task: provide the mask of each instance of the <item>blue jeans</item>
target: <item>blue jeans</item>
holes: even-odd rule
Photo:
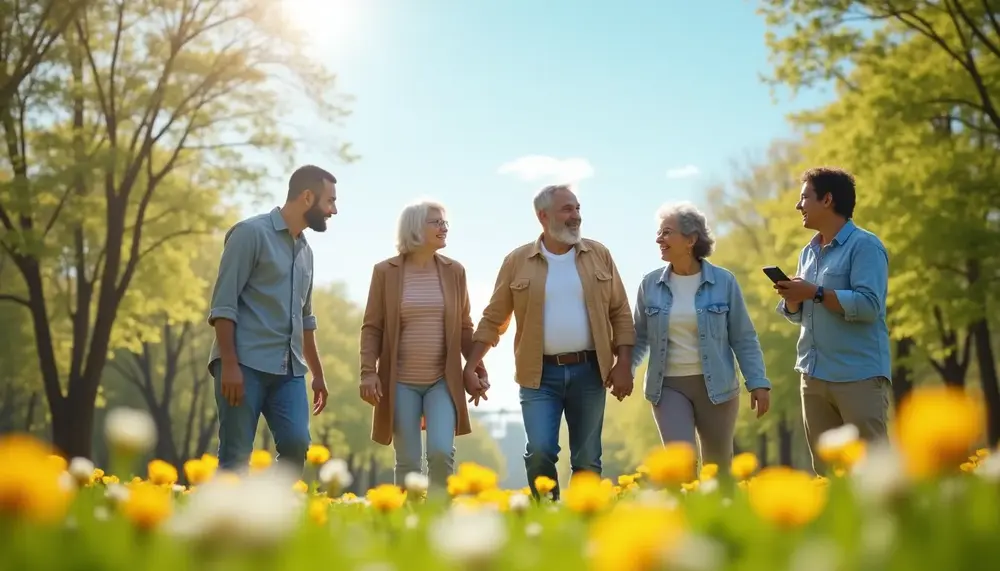
[[[446,488],[448,476],[454,472],[456,411],[447,383],[443,379],[429,385],[396,383],[393,425],[393,443],[395,454],[395,464],[394,481],[397,486],[403,486],[406,475],[412,472],[421,473],[424,454],[422,443],[421,416],[426,419],[427,446],[426,450],[427,472],[430,485],[436,488]]]
[[[240,406],[231,406],[221,393],[221,361],[216,361],[212,365],[219,419],[219,465],[221,469],[238,471],[246,469],[253,447],[260,415],[263,415],[274,438],[278,461],[301,474],[310,442],[309,422],[310,406],[303,376],[269,374],[241,365],[244,385],[244,395]]]
[[[570,365],[544,364],[539,389],[520,387],[520,400],[527,442],[524,458],[528,482],[533,495],[539,497],[533,481],[538,477],[544,475],[558,482],[556,465],[560,451],[559,440],[561,417],[565,414],[569,435],[571,471],[589,471],[601,475],[602,437],[606,392],[597,362],[586,362]],[[559,499],[558,485],[552,496]]]

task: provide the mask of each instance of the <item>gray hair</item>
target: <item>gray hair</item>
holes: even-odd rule
[[[533,201],[533,205],[536,213],[540,211],[547,210],[552,207],[553,199],[554,194],[559,191],[566,191],[573,192],[569,185],[560,184],[546,186],[537,193]]]
[[[396,249],[400,255],[409,254],[423,244],[425,228],[428,221],[427,217],[431,211],[439,211],[444,218],[446,211],[445,207],[436,201],[425,200],[405,206],[398,219]]]
[[[690,202],[682,202],[673,204],[665,204],[657,211],[657,221],[662,224],[665,219],[673,218],[676,222],[678,231],[686,238],[694,236],[696,239],[691,252],[698,261],[708,257],[714,252],[715,238],[708,224],[706,216]]]

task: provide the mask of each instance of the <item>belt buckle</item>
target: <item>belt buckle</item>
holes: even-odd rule
[[[567,364],[563,362],[563,357],[569,354],[565,353],[562,353],[564,354],[559,354],[555,356],[556,358],[556,364],[559,366],[564,366]]]

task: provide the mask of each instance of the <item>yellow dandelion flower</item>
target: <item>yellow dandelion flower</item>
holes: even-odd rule
[[[545,496],[549,495],[556,488],[557,484],[556,480],[553,479],[546,476],[537,476],[534,482],[535,488],[540,495]]]
[[[470,493],[471,488],[468,481],[456,474],[447,476],[447,491],[450,496],[455,497],[462,496]]]
[[[258,472],[269,468],[273,462],[273,458],[269,451],[265,450],[254,450],[251,455],[249,460],[249,464],[251,472]]]
[[[32,521],[49,523],[58,521],[64,516],[72,498],[72,492],[60,483],[65,470],[65,460],[59,462],[53,459],[58,458],[49,446],[31,437],[22,435],[0,437],[0,514],[9,514]]]
[[[634,503],[621,503],[597,520],[591,528],[589,538],[593,549],[591,562],[593,571],[642,571],[661,568],[668,562],[664,559],[678,544],[686,530],[682,515],[676,510],[660,506],[651,506]]]
[[[328,521],[330,502],[323,498],[313,498],[309,503],[307,512],[310,520],[317,525],[325,525]]]
[[[309,491],[309,487],[307,483],[303,480],[299,480],[293,484],[293,489],[297,492],[302,493],[306,493]]]
[[[165,461],[158,459],[153,459],[147,466],[148,478],[149,482],[159,485],[171,486],[178,481],[178,471],[173,465]]]
[[[927,478],[953,468],[961,463],[981,436],[984,428],[985,412],[982,403],[965,394],[963,390],[946,386],[915,388],[899,406],[895,427],[895,433],[907,472],[915,478]]]
[[[173,506],[170,488],[165,487],[150,483],[142,483],[132,487],[122,507],[122,512],[136,527],[146,530],[154,528],[171,515]]]
[[[746,480],[758,469],[759,463],[757,457],[752,453],[741,453],[735,456],[732,461],[730,471],[733,477],[739,480]]]
[[[46,459],[54,470],[58,470],[59,472],[63,472],[68,470],[68,461],[64,457],[57,454],[49,454]]]
[[[383,512],[393,511],[403,506],[406,500],[406,495],[405,491],[395,485],[387,484],[382,484],[368,491],[366,497],[371,506],[376,509]]]
[[[612,498],[613,490],[604,484],[599,476],[590,472],[582,471],[574,474],[571,478],[569,486],[563,497],[564,504],[571,510],[578,513],[591,514],[601,511],[608,506]]]
[[[497,487],[499,480],[498,476],[494,471],[490,469],[471,462],[462,462],[456,471],[456,475],[465,481],[469,494],[477,494],[483,491],[492,489]]]
[[[677,485],[695,479],[696,454],[692,444],[685,442],[680,441],[668,443],[656,449],[647,456],[644,465],[648,470],[648,477],[654,483],[662,486],[667,485]]]
[[[716,477],[719,471],[719,467],[718,464],[712,463],[707,463],[703,465],[699,473],[699,480],[705,481],[710,480]]]
[[[216,467],[200,458],[187,460],[184,464],[183,468],[187,480],[190,485],[200,485],[210,480],[214,474]]]
[[[681,490],[685,492],[691,492],[695,491],[699,488],[700,484],[700,480],[692,480],[694,481],[683,483],[681,485]]]
[[[331,456],[330,450],[326,447],[321,445],[314,445],[309,446],[306,455],[307,462],[313,465],[318,466],[325,464],[326,462],[330,460]]]
[[[759,517],[781,527],[790,528],[802,526],[817,518],[826,505],[828,487],[806,473],[785,467],[771,467],[765,469],[749,483],[749,501],[752,508]]]
[[[634,483],[636,479],[634,475],[620,475],[617,480],[619,486],[626,487]]]
[[[502,512],[508,511],[510,503],[510,495],[507,491],[496,488],[482,491],[478,494],[477,499],[480,504],[492,506]]]

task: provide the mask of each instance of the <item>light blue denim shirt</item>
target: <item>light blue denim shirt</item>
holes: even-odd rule
[[[888,257],[886,249],[877,236],[848,221],[829,244],[820,248],[818,234],[805,246],[800,255],[796,274],[806,280],[834,292],[844,311],[842,315],[810,300],[805,301],[794,315],[788,312],[783,300],[778,302],[777,311],[791,322],[800,326],[795,371],[824,381],[837,382],[856,381],[881,376],[891,380],[891,359],[890,342],[886,319],[886,302],[888,286]]]
[[[702,367],[710,400],[718,405],[738,396],[739,386],[736,371],[737,360],[748,391],[760,388],[770,389],[758,337],[748,314],[741,290],[732,273],[702,260],[702,279],[695,296],[695,300]],[[667,358],[669,317],[673,298],[669,285],[670,263],[645,275],[639,287],[634,314],[636,340],[632,360],[632,374],[646,356],[650,356],[645,381],[645,397],[654,404],[658,404],[661,395],[663,378],[671,374],[666,368]]]
[[[278,375],[304,376],[308,369],[303,356],[303,330],[316,330],[317,324],[312,308],[313,271],[314,267],[313,253],[303,234],[294,239],[279,211],[276,207],[270,213],[258,215],[239,222],[227,232],[217,280],[214,287],[208,321],[211,326],[218,317],[235,322],[235,342],[239,363],[255,370]],[[209,361],[209,368],[219,357],[218,343],[214,340]]]

